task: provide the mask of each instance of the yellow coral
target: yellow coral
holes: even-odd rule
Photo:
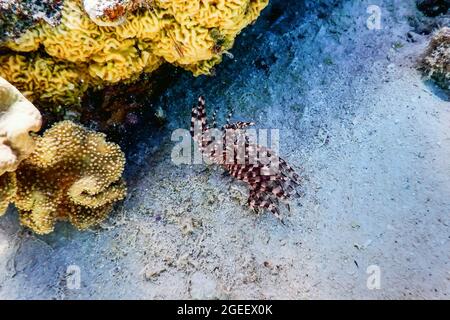
[[[30,30],[26,31],[20,38],[11,40],[6,43],[7,47],[15,51],[22,52],[29,52],[36,51],[39,47],[41,40],[42,33],[40,28]]]
[[[124,154],[116,144],[106,142],[104,134],[93,132],[86,129],[69,121],[63,121],[55,125],[44,133],[42,137],[37,138],[35,151],[30,157],[22,163],[16,172],[17,191],[14,201],[19,213],[21,223],[40,234],[48,233],[52,231],[56,222],[60,220],[68,220],[79,229],[84,229],[103,220],[109,213],[114,202],[123,199],[126,194],[126,187],[121,178],[125,162]],[[0,191],[6,189],[0,185]]]
[[[160,11],[158,12],[154,10],[146,10],[138,13],[129,17],[127,22],[115,28],[115,31],[118,36],[123,39],[133,38],[144,39],[150,39],[153,41],[159,41],[160,37],[160,32],[163,25],[162,20],[163,16]]]
[[[11,172],[8,172],[0,176],[0,216],[1,216],[5,213],[9,203],[13,202],[16,193],[17,187],[16,178],[15,173]]]
[[[42,44],[46,51],[49,55],[57,58],[74,62],[83,62],[88,61],[90,57],[100,51],[104,45],[104,41],[112,37],[107,29],[100,28],[90,20],[88,16],[83,11],[80,5],[79,1],[70,0],[65,2],[63,10],[61,23],[56,28],[46,24],[41,27],[44,34]]]
[[[129,39],[120,41],[116,39],[108,39],[105,43],[102,51],[91,57],[93,62],[89,66],[89,73],[91,77],[95,78],[97,77],[105,81],[113,83],[129,79],[145,70],[152,71],[159,67],[161,60],[152,54],[152,52],[147,50],[145,45],[141,45],[133,39]]]
[[[95,84],[88,73],[87,67],[82,65],[77,66],[71,63],[65,62],[60,62],[48,57],[44,57],[38,54],[28,57],[18,54],[8,54],[0,57],[0,76],[4,76],[22,92],[24,96],[31,100],[43,100],[56,103],[69,104],[73,104],[78,103],[80,98],[88,88],[90,83]]]
[[[121,81],[135,79],[143,72],[150,72],[158,68],[163,61],[175,64],[193,72],[194,75],[209,74],[212,67],[221,61],[221,55],[231,47],[237,34],[245,27],[254,21],[267,4],[269,0],[177,0],[127,1],[130,5],[147,2],[146,6],[128,14],[124,23],[112,26],[99,26],[84,12],[81,0],[65,0],[61,23],[55,27],[43,22],[16,40],[5,43],[8,48],[19,53],[0,57],[0,75],[6,78],[33,98],[68,104],[74,103],[77,96],[81,96],[88,87],[96,87]],[[25,52],[35,51],[40,47],[45,50],[48,57],[38,54],[30,55]],[[31,80],[27,74],[30,70],[35,71]],[[38,62],[42,67],[35,67]],[[81,79],[82,83],[73,80]]]

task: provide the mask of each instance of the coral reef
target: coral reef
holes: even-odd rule
[[[61,23],[55,27],[43,22],[25,32],[20,38],[12,39],[5,43],[5,47],[12,51],[0,57],[0,74],[33,99],[37,99],[64,104],[73,104],[89,87],[98,88],[124,81],[133,81],[143,72],[151,72],[158,68],[163,60],[191,71],[196,75],[209,74],[213,66],[220,62],[222,54],[232,47],[236,35],[245,27],[256,19],[264,7],[268,4],[268,0],[203,0],[187,1],[183,0],[119,1],[127,6],[122,14],[114,13],[113,17],[122,16],[126,20],[118,26],[98,26],[84,10],[81,0],[65,0],[62,12]],[[38,47],[43,49],[38,53]]]
[[[193,107],[190,132],[193,139],[198,145],[202,155],[208,162],[222,166],[231,176],[248,184],[250,190],[248,201],[248,206],[256,211],[260,208],[269,210],[279,219],[283,221],[278,208],[280,200],[287,200],[298,194],[296,189],[300,182],[300,176],[281,158],[273,151],[257,144],[250,140],[244,129],[255,124],[248,122],[242,122],[230,123],[230,114],[226,125],[222,126],[221,130],[217,130],[214,115],[212,127],[208,125],[206,114],[204,97],[199,97],[198,105]]]
[[[444,27],[435,33],[430,43],[423,59],[422,59],[420,67],[426,75],[436,81],[436,83],[444,89],[450,92],[450,27]]]
[[[64,121],[58,123],[46,131],[42,137],[36,138],[36,148],[30,157],[24,161],[14,173],[15,177],[3,183],[0,189],[0,193],[10,194],[14,181],[16,190],[13,201],[18,209],[21,223],[39,234],[50,233],[54,228],[55,223],[60,220],[69,220],[77,229],[84,229],[100,222],[107,216],[115,202],[124,198],[126,194],[125,184],[121,178],[125,162],[124,154],[116,144],[106,142],[103,134],[90,131],[69,121]]]
[[[4,76],[19,89],[26,97],[32,101],[41,101],[50,102],[56,104],[78,104],[81,98],[88,88],[89,77],[84,65],[76,66],[75,64],[66,62],[57,62],[51,58],[36,54],[27,57],[17,54],[7,54],[0,57],[0,75]]]
[[[16,170],[21,161],[28,157],[34,151],[34,141],[29,132],[36,132],[40,130],[42,121],[40,112],[13,86],[8,82],[0,77],[0,177],[6,172],[10,172]]]
[[[86,12],[89,16],[91,20],[100,26],[117,26],[125,22],[127,13],[137,8],[138,6],[146,4],[150,4],[151,0],[83,0],[83,5]]]
[[[28,29],[34,26],[41,21],[45,21],[50,24],[54,25],[59,21],[62,4],[62,0],[0,0],[0,42],[4,41],[8,38],[13,38],[21,34]]]

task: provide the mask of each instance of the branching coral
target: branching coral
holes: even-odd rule
[[[81,95],[89,87],[97,87],[135,79],[143,72],[152,72],[164,61],[181,66],[197,75],[210,73],[211,68],[220,61],[223,53],[232,47],[236,35],[246,26],[255,20],[269,0],[151,0],[118,0],[119,4],[125,6],[120,11],[117,6],[105,11],[109,18],[119,16],[126,18],[122,24],[111,26],[100,26],[91,20],[92,12],[89,6],[90,16],[84,11],[81,0],[65,0],[62,12],[61,23],[56,27],[43,23],[29,30],[19,38],[8,41],[6,47],[16,52],[0,59],[0,74],[7,78],[21,90],[34,93],[33,98],[71,104],[74,100],[73,96]],[[21,80],[29,78],[27,70],[35,70],[38,62],[47,67],[39,70],[29,82]],[[39,48],[44,48],[45,55],[33,53]],[[78,75],[79,82],[74,81],[74,75]],[[59,79],[55,82],[49,81],[54,77]],[[20,62],[20,69],[16,62]]]
[[[14,197],[14,203],[18,209],[21,223],[40,234],[48,233],[52,231],[56,222],[60,220],[68,220],[79,229],[84,229],[101,221],[107,216],[115,202],[124,198],[126,194],[126,187],[121,178],[125,162],[124,154],[116,144],[106,142],[103,134],[90,131],[69,121],[62,121],[45,132],[43,136],[36,139],[36,148],[32,155],[20,165],[15,173],[16,193]],[[0,187],[0,192],[7,193],[11,186],[11,181]]]
[[[447,90],[450,90],[450,27],[444,27],[437,32],[433,37],[422,61],[421,66],[426,75],[434,79],[442,87]]]
[[[0,77],[0,177],[6,172],[14,171],[23,159],[27,158],[34,151],[34,140],[29,136],[30,132],[36,132],[40,130],[42,121],[40,112],[13,86],[4,79]]]

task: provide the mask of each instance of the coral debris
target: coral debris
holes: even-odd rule
[[[280,200],[287,200],[298,194],[296,188],[300,183],[300,177],[287,162],[270,149],[251,142],[245,131],[247,127],[254,125],[250,122],[242,122],[230,123],[229,117],[226,124],[219,130],[220,136],[214,140],[215,134],[210,131],[216,130],[215,116],[211,127],[209,126],[206,114],[204,97],[199,97],[198,105],[193,107],[190,132],[195,142],[199,145],[199,149],[203,156],[207,158],[209,162],[222,166],[230,175],[239,180],[243,181],[249,185],[249,191],[248,205],[255,210],[259,208],[270,210],[278,218],[282,220],[278,207]],[[262,154],[271,158],[270,163],[262,160]],[[275,163],[277,167],[273,169]]]

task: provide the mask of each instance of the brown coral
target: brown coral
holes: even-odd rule
[[[63,121],[55,125],[44,133],[42,137],[37,138],[35,151],[27,160],[22,163],[16,172],[17,184],[17,192],[14,200],[19,212],[21,223],[40,234],[48,233],[52,231],[56,222],[60,220],[68,220],[79,229],[85,229],[103,220],[108,214],[112,208],[113,203],[124,198],[126,194],[126,187],[121,178],[125,162],[124,154],[116,144],[106,142],[104,134],[94,132],[86,129],[69,121]]]
[[[450,27],[443,27],[433,37],[421,63],[421,69],[425,72],[427,76],[433,79],[443,88],[450,91]]]
[[[30,132],[36,132],[40,130],[42,122],[41,115],[37,109],[12,85],[4,79],[0,77],[0,177],[6,172],[14,171],[22,160],[29,156],[33,152],[34,146],[34,140],[29,136]]]

